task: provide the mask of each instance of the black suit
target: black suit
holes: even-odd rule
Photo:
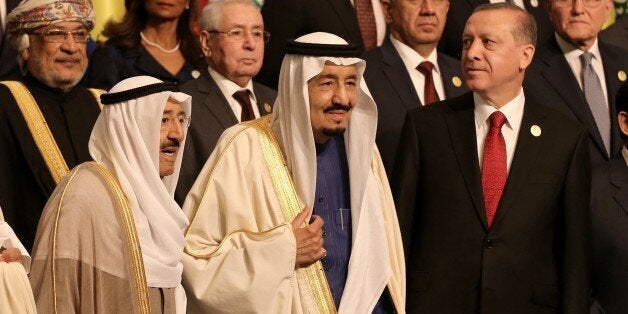
[[[594,165],[607,161],[620,151],[622,145],[614,103],[616,94],[622,83],[617,74],[621,71],[628,72],[628,52],[618,47],[599,42],[599,48],[603,63],[610,110],[611,132],[611,156],[606,152],[598,129],[584,94],[577,81],[554,36],[543,46],[539,48],[532,64],[526,75],[524,86],[526,95],[537,102],[546,104],[564,113],[582,123],[589,128],[591,160]]]
[[[7,38],[6,29],[4,29],[5,32],[4,37],[0,38],[0,80],[18,80],[21,76],[19,67],[17,61],[17,53],[10,43]],[[3,16],[4,21],[6,21],[6,16],[19,4],[20,0],[6,0],[6,10],[4,18]]]
[[[205,69],[199,78],[185,83],[181,86],[181,91],[192,96],[192,120],[187,134],[180,174],[175,196],[177,202],[182,205],[189,191],[224,130],[238,123],[237,119],[226,98],[208,72]],[[276,91],[254,82],[253,87],[260,114],[264,115],[270,113],[273,104],[276,97]]]
[[[490,3],[490,0],[455,0],[450,2],[450,6],[447,17],[447,22],[444,29],[443,34],[439,42],[439,51],[459,59],[461,58],[462,46],[462,35],[467,20],[470,16],[475,8],[480,5]],[[546,0],[524,0],[524,5],[527,11],[533,15],[537,23],[538,33],[538,42],[543,42],[548,39],[554,30],[553,26],[550,21],[546,9]],[[535,7],[531,4],[537,4]]]
[[[402,133],[400,150],[394,172],[392,186],[407,254],[407,305],[409,313],[583,313],[588,310],[589,280],[588,241],[590,170],[586,130],[554,110],[526,101],[517,144],[504,192],[491,228],[487,228],[475,131],[473,96],[471,92],[436,104],[409,111]],[[532,125],[540,126],[542,134],[536,138],[530,131]]]
[[[602,31],[599,35],[599,39],[607,43],[619,46],[628,51],[628,16],[624,16],[619,19],[613,24],[609,27]]]
[[[314,32],[326,32],[340,36],[348,42],[357,45],[362,51],[363,45],[354,8],[349,0],[321,0],[317,1],[307,0],[266,0],[261,11],[265,25],[265,29],[271,33],[270,41],[266,45],[263,65],[259,74],[256,78],[256,81],[276,89],[282,60],[285,54],[284,48],[287,41]]]
[[[592,287],[593,295],[607,314],[624,313],[628,310],[628,237],[626,236],[628,228],[628,168],[625,160],[620,153],[609,163],[602,165],[593,172],[592,187],[591,213],[593,244],[593,268]]]
[[[391,41],[387,39],[382,46],[363,55],[367,65],[364,76],[370,91],[378,107],[378,124],[376,142],[388,175],[392,173],[396,153],[402,126],[407,110],[419,107],[422,105],[408,72],[400,56]],[[456,86],[452,81],[452,77],[458,77],[457,82],[462,82],[461,66],[459,61],[439,52],[437,58],[445,92],[447,98],[457,96],[467,91],[466,87],[462,85]]]

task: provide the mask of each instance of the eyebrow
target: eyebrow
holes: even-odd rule
[[[169,114],[173,112],[173,110],[164,110],[162,114]],[[180,111],[178,115],[179,116],[186,116],[186,115],[185,111]]]

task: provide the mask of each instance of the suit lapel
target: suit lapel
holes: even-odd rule
[[[396,93],[402,101],[406,109],[410,109],[419,107],[422,105],[405,65],[391,41],[388,38],[381,47],[382,55],[382,59],[385,65],[383,71],[390,83]]]
[[[531,131],[531,127],[537,125],[542,131],[544,128],[544,114],[536,105],[526,102],[523,116],[518,136],[518,139],[503,195],[497,210],[494,224],[498,223],[506,214],[508,209],[513,207],[516,202],[521,201],[516,199],[517,191],[523,190],[532,167],[537,160],[536,156],[540,153],[540,138],[532,135]]]
[[[589,133],[596,146],[607,156],[606,150],[594,119],[585,97],[569,65],[565,59],[554,37],[553,36],[546,46],[549,53],[544,54],[542,57],[543,66],[542,75],[550,86],[561,96],[567,105],[577,118],[580,121],[589,128]]]
[[[611,161],[610,184],[618,188],[613,198],[628,216],[628,169],[626,165],[622,155],[620,154]]]
[[[452,111],[447,115],[446,119],[452,144],[469,193],[478,216],[486,230],[488,230],[487,226],[485,208],[483,202],[483,197],[481,185],[481,177],[480,173],[475,128],[473,94],[470,92],[462,96],[463,102],[457,103],[451,107]]]
[[[445,61],[445,56],[438,52],[438,63],[441,74],[442,79],[445,93],[445,98],[449,98],[457,96],[461,94],[464,90],[462,83],[462,78],[460,75],[460,67],[456,68],[453,64]],[[459,82],[458,86],[453,84],[455,79]]]
[[[202,103],[204,108],[214,115],[224,129],[229,127],[238,123],[238,121],[230,107],[227,100],[220,90],[218,86],[206,70],[205,70],[200,78],[199,77],[198,88],[199,92],[206,95],[203,99]]]

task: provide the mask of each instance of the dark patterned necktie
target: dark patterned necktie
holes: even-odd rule
[[[482,186],[488,227],[491,226],[499,204],[507,178],[507,156],[505,142],[501,129],[506,121],[506,117],[501,112],[497,111],[489,116],[490,124],[489,130],[485,139],[483,152],[482,169]]]
[[[361,35],[364,45],[365,51],[369,51],[377,46],[377,32],[375,20],[375,17],[371,0],[354,0],[354,5]]]
[[[255,119],[255,117],[250,99],[249,94],[249,89],[245,90],[241,90],[234,93],[233,96],[238,102],[241,105],[242,109],[241,115],[240,122],[243,122]]]
[[[436,102],[440,100],[437,92],[435,88],[432,72],[434,65],[428,61],[424,61],[419,64],[416,69],[423,74],[425,78],[424,87],[424,105],[430,104]]]

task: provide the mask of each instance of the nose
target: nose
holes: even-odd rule
[[[61,50],[69,54],[73,54],[77,52],[79,47],[77,43],[76,43],[72,34],[68,33],[64,38],[60,47]]]
[[[481,50],[482,46],[480,40],[473,40],[467,47],[463,48],[462,54],[463,58],[463,60],[480,60],[481,58]]]
[[[584,12],[584,1],[582,0],[572,0],[572,2],[571,13],[574,15],[578,15]]]
[[[435,10],[434,9],[434,5],[433,0],[423,0],[421,4],[420,14],[425,15],[429,15],[434,14]]]
[[[248,50],[255,50],[256,48],[257,43],[255,39],[255,38],[251,32],[249,32],[245,34],[244,43],[244,48]]]
[[[348,92],[346,86],[343,84],[339,84],[339,86],[338,87],[334,89],[334,92],[332,100],[335,104],[336,103],[344,105],[349,105],[349,101]]]
[[[183,130],[183,126],[177,119],[173,119],[174,123],[170,123],[169,125],[168,134],[168,138],[172,139],[176,139],[180,142],[180,144],[183,139],[183,134],[184,134]]]

